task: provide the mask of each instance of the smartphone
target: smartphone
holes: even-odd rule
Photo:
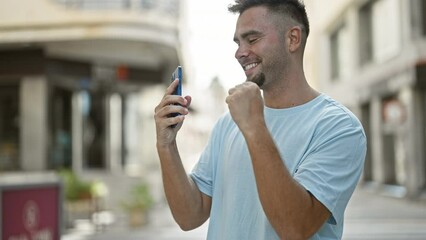
[[[175,95],[182,95],[182,67],[180,66],[178,66],[172,74],[171,78],[171,82],[172,82],[176,79],[180,79],[179,80],[178,86],[177,86],[172,94]]]
[[[182,94],[182,67],[180,66],[178,66],[172,74],[171,77],[171,82],[172,82],[176,79],[180,80],[179,81],[177,86],[173,92],[172,94],[181,96]],[[180,115],[179,114],[179,113],[173,113],[168,116],[173,117]],[[175,125],[171,125],[172,128],[176,127],[177,124],[173,124]]]

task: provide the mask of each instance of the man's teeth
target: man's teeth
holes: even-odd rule
[[[259,64],[257,63],[251,63],[253,64],[249,64],[244,67],[245,71],[249,70],[257,66]]]

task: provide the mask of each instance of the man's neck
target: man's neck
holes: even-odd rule
[[[292,81],[288,79],[282,86],[276,86],[272,88],[263,90],[265,104],[267,107],[279,109],[285,108],[289,108],[301,105],[306,103],[310,101],[320,94],[315,90],[309,86],[304,77],[300,79]]]

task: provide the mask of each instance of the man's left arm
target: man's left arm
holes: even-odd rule
[[[264,211],[269,221],[281,239],[306,239],[315,234],[330,216],[329,210],[303,187],[293,179],[286,167],[272,138],[266,126],[263,114],[263,101],[259,89],[252,84],[247,82],[230,90],[227,101],[231,115],[245,137],[251,157],[260,201]]]
[[[315,234],[330,216],[330,211],[291,176],[282,159],[268,130],[264,124],[259,124],[258,126],[244,133],[252,161],[259,197],[264,211],[275,230],[282,239],[306,239]]]

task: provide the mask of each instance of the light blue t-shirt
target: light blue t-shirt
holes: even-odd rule
[[[366,150],[366,139],[362,126],[358,120],[349,110],[326,95],[322,94],[306,104],[286,109],[273,109],[265,107],[264,112],[267,126],[287,168],[294,178],[298,182],[328,208],[332,215],[328,220],[311,239],[340,239],[343,231],[344,211],[362,172]],[[228,112],[217,123],[214,128],[210,139],[191,175],[201,192],[212,197],[212,203],[208,233],[208,240],[235,240],[239,239],[252,240],[267,240],[280,239],[269,222],[263,210],[259,199],[251,160],[245,140]]]

